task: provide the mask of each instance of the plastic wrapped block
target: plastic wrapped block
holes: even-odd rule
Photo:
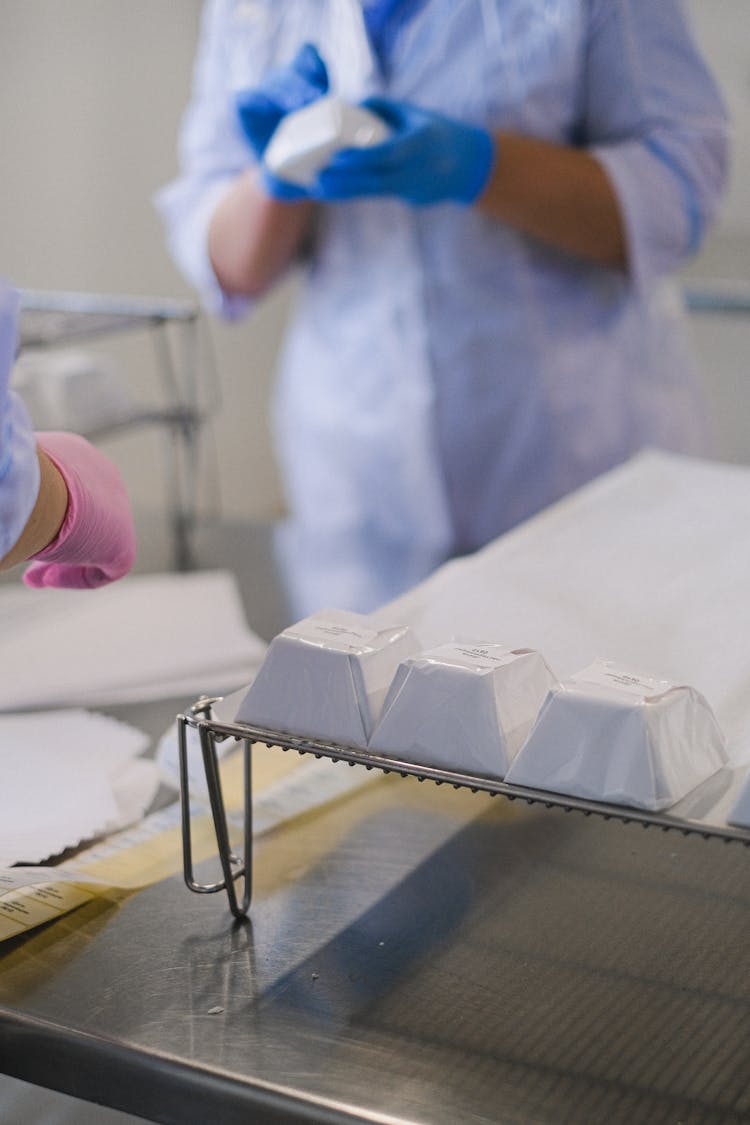
[[[310,187],[317,175],[330,161],[336,152],[344,148],[362,148],[381,143],[390,135],[390,129],[380,117],[362,107],[349,104],[335,94],[322,98],[284,117],[273,134],[264,155],[264,164],[272,174],[279,178],[302,187]]]
[[[236,716],[238,722],[352,747],[364,748],[380,713],[385,696],[400,661],[418,648],[418,644],[407,626],[373,627],[366,616],[339,610],[326,610],[317,613],[284,630],[272,641],[256,678],[244,697]]]
[[[449,643],[406,659],[399,667],[384,704],[382,717],[370,740],[370,749],[409,762],[502,779],[534,722],[547,693],[556,681],[540,653],[526,649],[512,650],[498,644],[471,644]]]
[[[741,788],[728,816],[728,824],[740,827],[750,828],[750,767],[747,767],[747,776],[742,784]]]
[[[693,688],[654,678],[601,659],[550,691],[532,732],[509,769],[507,782],[605,802],[653,810],[668,808],[727,763],[725,740],[707,700]]]

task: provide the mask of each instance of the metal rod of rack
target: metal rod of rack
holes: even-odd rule
[[[750,828],[716,825],[680,818],[669,814],[601,802],[550,791],[511,785],[497,779],[415,764],[374,753],[238,723],[221,722],[215,718],[214,706],[220,699],[202,698],[177,719],[179,739],[183,837],[184,877],[189,890],[202,894],[226,892],[232,914],[238,919],[247,915],[252,897],[252,744],[256,743],[355,765],[425,781],[526,802],[602,818],[670,831],[750,845]],[[203,884],[196,880],[192,858],[187,737],[188,728],[196,729],[199,735],[219,858],[224,878],[217,883]],[[228,738],[244,743],[245,777],[243,838],[244,854],[240,857],[235,855],[230,845],[227,816],[220,781],[217,744]],[[244,894],[239,900],[234,885],[243,877]]]
[[[172,535],[175,569],[188,570],[194,566],[193,539],[197,515],[196,507],[202,434],[219,401],[215,359],[207,341],[201,351],[203,359],[199,366],[198,309],[196,302],[153,298],[111,296],[87,293],[21,290],[20,350],[47,349],[135,330],[147,330],[153,340],[163,402],[162,407],[136,408],[125,417],[113,417],[83,433],[93,442],[147,426],[159,427],[164,433],[164,459],[168,509]]]
[[[683,294],[686,307],[689,312],[697,314],[750,316],[750,282],[738,281],[725,281],[718,279],[711,279],[700,283],[688,283],[683,288]]]

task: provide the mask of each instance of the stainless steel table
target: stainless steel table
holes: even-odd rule
[[[750,1121],[750,854],[738,845],[627,826],[384,776],[347,799],[269,834],[255,849],[255,895],[249,923],[233,924],[222,898],[193,896],[177,876],[114,907],[94,904],[0,949],[0,1071],[166,1123],[417,1122],[426,1125],[477,1123],[641,1122],[691,1125]],[[121,713],[159,732],[179,700]]]
[[[405,1121],[454,1125],[458,1122],[729,1122],[750,1120],[749,856],[742,848],[618,826],[547,810],[536,811],[386,778],[340,806],[271,835],[256,851],[256,896],[250,923],[232,926],[222,903],[190,895],[177,878],[133,898],[117,910],[91,906],[4,949],[0,968],[0,1058],[7,1073],[165,1122]]]

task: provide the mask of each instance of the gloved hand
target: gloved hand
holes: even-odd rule
[[[26,585],[37,588],[47,586],[78,588],[95,588],[122,577],[131,569],[135,556],[136,542],[129,501],[122,479],[114,464],[81,436],[72,433],[49,432],[36,434],[38,445],[54,463],[64,479],[69,495],[67,514],[56,537],[46,548],[36,554],[22,577]]]
[[[236,107],[241,127],[245,137],[256,156],[261,161],[273,133],[284,116],[309,104],[328,92],[329,82],[326,66],[315,47],[308,43],[300,48],[291,64],[271,73],[258,87],[242,92],[237,96]],[[276,198],[287,200],[301,199],[309,194],[305,189],[279,179],[264,169],[263,174],[267,191]]]
[[[328,202],[349,200],[361,197],[392,196],[416,206],[423,206],[450,201],[469,205],[479,196],[487,182],[496,156],[495,143],[486,130],[457,121],[421,107],[381,97],[373,97],[363,103],[364,107],[381,116],[394,132],[383,144],[369,148],[341,150],[320,174],[312,193],[315,198]]]

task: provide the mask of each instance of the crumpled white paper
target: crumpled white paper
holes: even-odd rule
[[[76,709],[0,716],[0,867],[19,862],[35,864],[96,837],[116,831],[138,820],[154,799],[160,782],[156,764],[138,757],[151,743],[146,733],[107,716]]]

